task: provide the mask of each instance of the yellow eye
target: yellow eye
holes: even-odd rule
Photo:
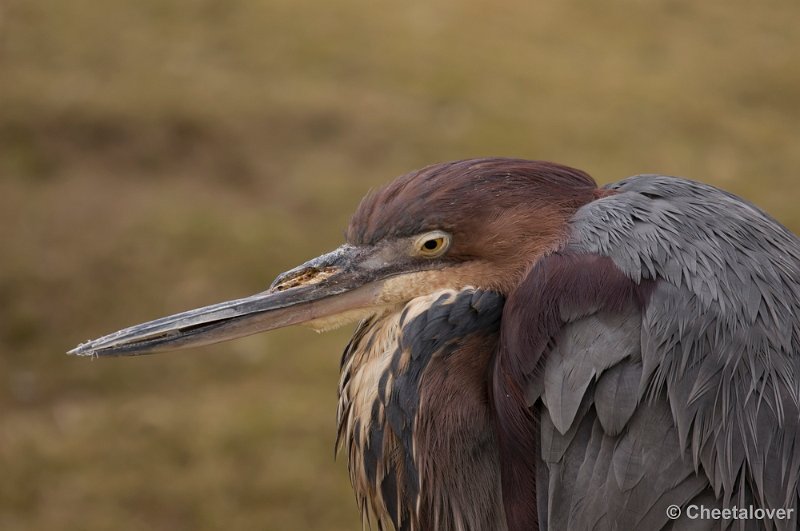
[[[440,256],[446,252],[450,244],[450,235],[442,231],[434,231],[423,235],[418,238],[415,243],[415,248],[418,255],[427,258],[434,258]]]

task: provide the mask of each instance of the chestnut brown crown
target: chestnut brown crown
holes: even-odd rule
[[[362,200],[349,225],[346,238],[350,244],[358,246],[374,246],[383,241],[409,237],[431,231],[443,231],[451,235],[452,241],[447,252],[440,258],[450,268],[469,263],[473,267],[461,269],[471,278],[466,281],[476,286],[497,289],[506,292],[515,286],[525,269],[540,256],[556,249],[566,236],[570,218],[578,208],[596,198],[598,193],[596,182],[583,171],[550,162],[502,158],[483,158],[435,164],[399,177],[389,184],[370,193]]]

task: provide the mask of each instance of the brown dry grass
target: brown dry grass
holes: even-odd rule
[[[474,0],[404,3],[177,0],[39,2],[8,0],[0,6],[0,409],[0,529],[353,529],[358,522],[344,467],[332,459],[337,361],[347,332],[319,336],[300,330],[281,331],[203,350],[147,358],[89,362],[62,355],[78,341],[155,316],[260,290],[280,271],[339,243],[350,212],[368,187],[433,161],[491,154],[551,159],[581,167],[605,182],[649,170],[695,177],[745,195],[797,230],[798,125],[800,118],[798,2],[695,1],[594,3],[584,1],[487,3]]]

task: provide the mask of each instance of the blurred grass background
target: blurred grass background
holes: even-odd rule
[[[0,530],[353,529],[360,526],[343,462],[333,462],[334,418],[338,359],[349,330],[319,336],[304,330],[287,330],[194,351],[134,359],[92,361],[67,358],[63,352],[83,340],[153,317],[262,290],[277,273],[339,244],[350,214],[366,190],[416,167],[442,160],[488,155],[550,159],[580,167],[606,182],[644,171],[689,176],[730,189],[759,204],[796,231],[800,226],[797,206],[800,124],[800,5],[796,2],[695,1],[547,2],[456,0],[396,2],[265,0],[55,0],[5,0],[0,3],[0,473]]]

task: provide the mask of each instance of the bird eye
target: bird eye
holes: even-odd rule
[[[416,253],[421,256],[427,258],[434,258],[442,255],[448,248],[450,244],[450,235],[442,231],[435,231],[422,235],[416,240],[415,245]]]

